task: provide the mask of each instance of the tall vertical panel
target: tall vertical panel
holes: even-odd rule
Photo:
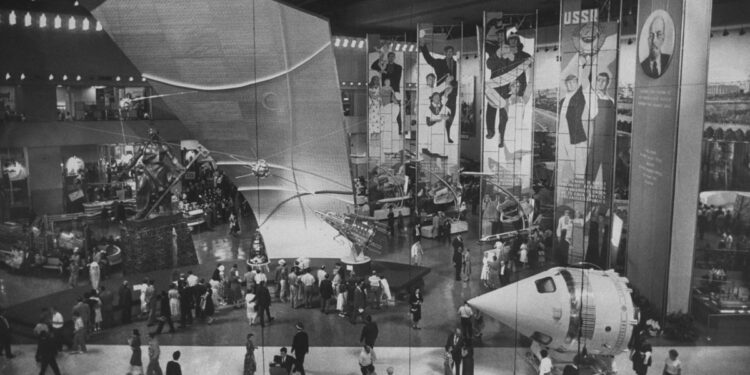
[[[615,95],[617,68],[618,26],[616,22],[600,22],[598,9],[582,9],[579,1],[563,1],[562,5],[560,42],[561,66],[558,112],[555,201],[556,261],[564,264],[584,261],[605,266],[609,247],[609,215],[612,197],[614,149],[616,126]]]
[[[369,34],[367,38],[368,57],[367,61],[368,81],[368,115],[367,119],[368,129],[369,179],[368,190],[370,207],[374,214],[380,208],[383,212],[374,216],[381,218],[388,214],[384,205],[402,206],[405,202],[397,199],[405,198],[407,185],[402,167],[404,160],[410,156],[404,146],[404,136],[409,129],[402,107],[405,103],[404,76],[404,51],[397,51],[402,43],[381,39],[379,35]],[[385,204],[378,204],[379,200],[393,198],[395,199]],[[408,210],[402,213],[408,215]]]
[[[482,172],[491,183],[483,186],[481,237],[521,228],[523,222],[515,197],[531,194],[533,143],[533,78],[532,55],[535,48],[535,30],[525,29],[522,34],[516,34],[514,20],[500,12],[485,12],[484,16],[483,49],[484,53],[483,114]],[[499,191],[496,186],[502,187],[504,191]],[[506,196],[510,192],[514,197]]]
[[[320,18],[269,0],[207,2],[199,0],[122,0],[105,2],[91,10],[118,46],[149,81],[158,94],[163,94],[165,102],[198,141],[207,148],[251,204],[267,246],[269,255],[273,257],[297,256],[302,248],[309,257],[333,257],[345,255],[347,251],[333,239],[336,232],[314,214],[315,210],[333,209],[343,211],[352,199],[352,183],[349,165],[347,138],[343,121],[341,97],[328,22]],[[268,177],[258,178],[250,173],[249,164],[264,159],[272,169]]]
[[[429,211],[439,210],[453,203],[453,197],[444,186],[446,182],[458,181],[459,154],[460,115],[458,107],[460,67],[462,47],[460,39],[449,40],[450,33],[462,30],[460,25],[437,26],[421,24],[418,27],[418,42],[420,51],[418,61],[418,121],[417,142],[419,157],[422,161],[420,183],[427,191],[433,193],[432,203],[419,208]]]
[[[683,0],[651,0],[639,2],[638,27],[635,74],[632,137],[632,162],[629,219],[629,235],[627,272],[629,278],[643,294],[657,306],[662,307],[666,294],[669,265],[671,228],[673,209],[678,121],[678,103],[683,21]]]

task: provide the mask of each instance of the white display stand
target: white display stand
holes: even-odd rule
[[[450,232],[451,235],[466,232],[468,231],[468,222],[459,220],[460,221],[455,221],[451,223]],[[426,226],[421,226],[421,236],[424,238],[434,238],[432,231],[432,225]]]
[[[409,217],[411,213],[409,207],[402,207],[393,209],[394,219],[397,219],[400,212],[402,217]],[[377,220],[386,220],[388,217],[388,213],[389,213],[388,209],[378,209],[373,212],[373,217]]]

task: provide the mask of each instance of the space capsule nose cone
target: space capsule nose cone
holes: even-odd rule
[[[523,316],[526,312],[518,310],[517,296],[523,295],[523,291],[519,291],[516,284],[512,284],[493,291],[476,297],[468,301],[470,306],[479,310],[484,314],[489,316],[507,325],[512,325],[516,320],[517,316]]]

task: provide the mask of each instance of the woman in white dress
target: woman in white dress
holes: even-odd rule
[[[170,312],[173,318],[178,316],[180,312],[180,307],[179,292],[174,282],[170,287],[168,294],[170,308]]]
[[[94,261],[89,266],[89,270],[90,278],[92,289],[97,290],[99,290],[99,285],[101,273],[100,267],[98,262]]]
[[[256,310],[256,297],[254,293],[249,291],[245,296],[246,308],[246,315],[249,322],[250,326],[253,326],[257,317],[258,312]]]
[[[480,279],[485,287],[489,287],[489,278],[490,274],[489,257],[490,253],[489,252],[485,252],[482,261],[482,267],[480,275]]]

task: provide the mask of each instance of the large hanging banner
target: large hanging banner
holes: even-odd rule
[[[556,143],[557,150],[555,194],[556,251],[557,261],[562,264],[584,261],[603,266],[607,261],[609,245],[609,235],[616,125],[615,94],[617,68],[618,24],[614,22],[600,22],[598,9],[581,9],[580,1],[562,1],[560,42],[561,66]]]
[[[535,46],[535,30],[526,29],[523,34],[517,32],[515,25],[521,23],[525,18],[504,16],[502,12],[484,12],[483,49],[484,53],[483,114],[484,134],[482,148],[482,173],[488,176],[482,189],[483,194],[481,235],[485,236],[522,228],[524,220],[515,198],[531,194],[533,143],[533,91],[532,87],[533,79],[532,56]]]
[[[419,157],[422,161],[419,186],[421,192],[420,209],[429,213],[447,209],[456,203],[456,192],[453,186],[458,183],[460,123],[460,114],[457,109],[460,83],[461,39],[448,40],[450,35],[462,35],[462,25],[435,26],[421,23],[418,27],[418,42],[420,51],[418,61],[418,124],[417,141]]]
[[[406,184],[403,170],[399,172],[404,156],[404,143],[403,134],[409,129],[404,125],[402,109],[404,87],[403,82],[404,52],[394,50],[397,44],[393,41],[381,39],[379,35],[368,34],[367,38],[368,60],[368,114],[367,121],[368,125],[369,183],[368,189],[369,201],[373,216],[380,218],[388,217],[388,208],[393,207],[397,208],[396,216],[400,213],[408,215],[408,211],[400,212],[406,194]]]

